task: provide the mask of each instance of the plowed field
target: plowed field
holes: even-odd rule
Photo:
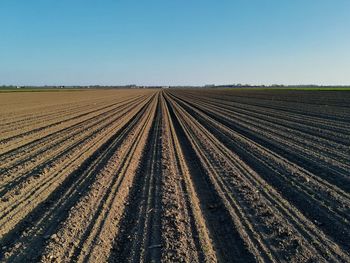
[[[266,262],[350,262],[350,91],[234,90],[139,90],[101,90],[66,92],[0,93],[0,262]]]

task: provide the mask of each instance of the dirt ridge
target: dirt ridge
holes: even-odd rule
[[[0,94],[0,262],[350,262],[350,121],[350,92],[327,92],[327,98],[316,92],[298,91],[275,91],[168,89],[137,89],[133,90],[96,90],[74,93]]]

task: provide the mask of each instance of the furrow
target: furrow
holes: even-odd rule
[[[223,151],[219,149],[226,149],[223,145],[215,147],[214,146],[216,144],[220,145],[219,144],[215,137],[212,137],[211,142],[214,148],[208,148],[205,150],[203,150],[202,155],[207,157],[208,162],[214,163],[214,170],[219,171],[218,177],[220,177],[220,173],[225,173],[221,175],[221,179],[226,177],[229,179],[226,174],[229,173],[229,167],[231,166],[232,169],[235,169],[238,163],[236,164],[232,164],[220,172],[219,166],[220,167],[221,166],[225,167],[225,165],[230,163],[229,159],[226,160],[214,155],[214,156],[210,157],[210,153],[208,156],[208,153],[213,152],[221,152]],[[260,199],[253,195],[249,196],[249,191],[254,192],[254,188],[252,189],[248,189],[251,187],[256,187],[260,184],[256,182],[256,186],[252,185],[251,186],[247,185],[247,181],[245,177],[248,175],[247,171],[243,171],[242,176],[242,183],[238,183],[238,185],[236,186],[236,182],[232,184],[232,182],[228,181],[222,183],[223,185],[225,184],[229,186],[231,185],[232,188],[224,189],[222,192],[231,192],[235,190],[232,187],[236,187],[241,185],[241,187],[245,186],[246,193],[242,193],[242,189],[238,188],[236,191],[237,193],[236,198],[240,197],[240,193],[246,199],[245,195],[247,195],[248,199],[239,206],[245,210],[246,210],[245,215],[248,215],[247,208],[248,210],[247,206],[249,203],[248,201],[252,202],[254,200],[255,204],[257,202],[255,201],[260,200]],[[333,259],[338,259],[343,257],[347,258],[346,257],[343,253],[338,254],[337,251],[337,246],[330,241],[326,241],[328,242],[328,247],[327,252],[328,254],[328,250],[333,252],[334,256],[333,255]],[[206,133],[206,130],[201,129],[201,131],[198,131],[198,135],[196,135],[204,138],[198,139],[197,138],[198,145],[199,143],[198,150],[199,152],[201,148],[202,149],[205,149],[206,145],[211,140],[206,139],[200,134]],[[284,231],[281,222],[278,218],[278,217],[273,221],[274,223],[272,224],[275,224],[274,228],[279,232],[279,228],[276,229],[276,225],[277,227],[279,221],[280,228],[284,234],[287,230],[289,230],[288,231],[294,228],[293,224],[301,220],[299,218],[293,219],[292,217],[291,222],[290,229],[285,230]],[[272,197],[270,201],[266,200],[263,202],[260,208],[264,208],[273,207],[270,202],[274,200]],[[303,239],[302,235],[300,235],[298,240],[294,245],[297,250],[298,248],[298,242],[304,243],[303,248],[306,248],[305,244],[307,243],[307,240],[303,240]],[[314,248],[310,247],[309,248],[309,252],[305,252],[305,255],[311,255],[315,252]],[[253,218],[251,219],[250,219],[255,227],[259,227],[258,223],[257,225],[258,220]],[[324,243],[325,237],[320,234],[317,234],[320,236],[319,240],[324,241],[321,243]],[[277,248],[273,248],[273,244],[267,244],[267,246],[271,250],[272,248],[272,251]],[[277,251],[277,254],[275,251],[275,255],[282,256],[283,256],[283,252],[282,254],[281,251]],[[192,126],[191,129],[190,127],[192,133],[195,133],[196,126]],[[263,233],[265,232],[261,229],[255,232],[257,233]],[[278,215],[279,212],[281,217],[282,217],[281,212],[274,211],[276,212],[272,213]],[[259,212],[258,211],[259,206],[255,207],[253,207],[255,211]],[[283,238],[287,241],[289,235],[285,234],[287,235]],[[277,195],[276,200],[280,199],[282,198]],[[206,144],[199,144],[205,140]],[[327,259],[328,259],[328,255],[322,255]],[[294,235],[298,235],[295,233],[297,233],[295,229],[294,230]],[[263,238],[261,239],[263,240],[269,240],[265,238],[267,237]],[[210,138],[210,134],[207,134],[208,138]],[[272,220],[272,217],[270,216],[269,220]],[[257,188],[258,191],[261,191],[261,189]],[[303,256],[302,252],[299,256]],[[290,255],[286,255],[290,257],[293,253]],[[247,174],[244,177],[243,174]],[[268,225],[267,225],[267,227],[272,227]],[[275,236],[275,240],[279,240],[276,238]],[[237,169],[236,169],[236,173],[238,172]],[[253,215],[249,215],[250,216],[255,216]],[[216,159],[216,163],[215,165],[215,161]],[[231,157],[228,158],[232,158],[232,155]],[[257,175],[254,176],[258,177]],[[315,236],[315,233],[311,233],[314,234]],[[273,231],[273,229],[270,230]]]
[[[71,172],[52,193],[22,220],[16,224],[15,228],[5,235],[1,242],[5,245],[6,251],[1,251],[3,256],[14,261],[22,262],[24,258],[33,260],[37,260],[41,256],[41,252],[44,248],[44,244],[55,231],[60,223],[70,214],[70,209],[80,200],[84,198],[89,191],[90,187],[96,181],[97,172],[104,168],[111,157],[125,140],[128,141],[126,136],[134,134],[131,132],[139,122],[149,105],[149,103],[141,108],[139,112],[119,129],[114,129],[112,136],[105,140],[94,149],[92,155],[85,157],[83,163]],[[28,220],[31,224],[27,225]]]

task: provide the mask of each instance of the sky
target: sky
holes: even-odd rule
[[[350,84],[350,0],[164,0],[0,0],[0,84],[27,85],[123,85],[127,84],[148,85],[194,85],[239,83],[246,84],[302,84],[345,85]]]

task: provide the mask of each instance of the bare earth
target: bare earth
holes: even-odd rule
[[[66,92],[0,93],[0,262],[261,262],[350,262],[350,92],[343,91],[175,90],[101,90]]]

